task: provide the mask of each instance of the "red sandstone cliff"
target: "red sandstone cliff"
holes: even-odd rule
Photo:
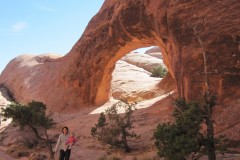
[[[99,12],[90,22],[83,35],[69,53],[69,54],[61,58],[57,56],[21,56],[11,61],[2,73],[0,77],[0,82],[7,86],[14,95],[15,99],[21,102],[26,102],[33,99],[45,102],[49,107],[53,107],[53,111],[73,111],[87,105],[96,104],[101,104],[107,101],[109,97],[110,83],[115,64],[123,55],[137,48],[156,45],[160,47],[163,55],[164,61],[172,75],[177,83],[179,94],[189,99],[196,99],[202,89],[203,71],[203,64],[202,49],[193,31],[195,26],[204,45],[208,60],[208,68],[210,72],[214,72],[214,74],[210,74],[210,87],[212,94],[217,94],[221,104],[227,104],[214,108],[214,118],[216,121],[216,133],[221,133],[239,140],[239,132],[240,126],[239,119],[240,93],[239,89],[240,71],[240,4],[239,0],[227,0],[197,1],[183,0],[179,1],[175,0],[106,0],[103,6]],[[137,130],[141,133],[144,140],[148,146],[152,139],[152,131],[157,123],[167,122],[171,116],[171,103],[169,99],[165,99],[164,102],[159,102],[145,110],[139,110],[136,112]],[[89,151],[92,143],[95,147],[97,143],[88,138],[90,127],[97,121],[97,116],[91,118],[86,111],[77,114],[66,119],[67,115],[56,116],[59,123],[66,125],[83,137],[81,142],[80,149],[72,152],[84,157],[101,155],[96,150]],[[9,138],[3,137],[4,141],[10,143]],[[89,129],[82,130],[85,126]],[[144,152],[147,148],[143,146]],[[61,130],[60,124],[58,129]]]
[[[37,64],[28,66],[22,65],[25,60],[18,59],[20,68],[16,69],[16,66],[9,64],[0,77],[0,83],[4,83],[13,93],[19,92],[13,96],[19,101],[26,102],[33,98],[45,102],[48,106],[53,107],[55,111],[61,111],[65,108],[72,109],[80,108],[81,106],[95,104],[102,104],[108,100],[109,96],[111,78],[116,62],[128,52],[141,47],[152,46],[159,46],[162,52],[164,61],[171,74],[177,83],[179,95],[188,99],[196,99],[202,89],[203,69],[203,64],[202,49],[193,30],[195,26],[203,43],[207,55],[209,72],[215,72],[209,76],[210,80],[211,92],[218,95],[219,100],[223,104],[234,100],[239,99],[240,63],[240,5],[239,0],[205,1],[197,1],[153,0],[106,0],[98,13],[89,23],[83,35],[68,54],[64,57],[44,60],[40,57],[40,61],[36,59]],[[32,81],[39,81],[38,85],[31,85]],[[29,69],[24,70],[25,66]],[[34,69],[37,66],[38,70]]]

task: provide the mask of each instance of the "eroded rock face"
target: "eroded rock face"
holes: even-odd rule
[[[55,107],[55,111],[59,111],[57,106],[67,106],[68,100],[72,101],[71,98],[66,96],[66,93],[64,93],[64,84],[60,83],[61,79],[59,77],[61,70],[57,70],[61,67],[58,67],[65,64],[61,62],[60,55],[50,54],[46,54],[38,56],[28,55],[22,55],[17,57],[10,62],[2,73],[0,79],[0,83],[6,85],[13,95],[15,100],[22,103],[27,103],[33,100],[37,101],[41,101],[47,104],[49,108]],[[65,107],[61,107],[62,111]]]
[[[170,73],[177,83],[179,95],[189,100],[198,98],[203,85],[203,61],[202,50],[204,49],[207,54],[207,65],[209,72],[214,72],[214,74],[209,74],[210,89],[211,93],[218,95],[219,101],[224,103],[240,98],[239,84],[240,78],[240,5],[239,0],[205,1],[198,1],[154,0],[106,0],[97,15],[93,17],[82,36],[69,53],[65,57],[46,62],[39,62],[39,65],[29,66],[28,70],[19,70],[17,76],[13,66],[9,65],[0,77],[0,83],[5,83],[14,94],[17,90],[21,90],[18,95],[14,95],[17,100],[22,101],[27,101],[29,95],[48,104],[56,110],[61,111],[65,108],[78,108],[84,105],[96,104],[98,105],[102,104],[108,100],[112,75],[116,62],[127,53],[138,48],[150,46],[159,46],[162,52],[164,61]],[[204,48],[202,48],[194,32],[195,27],[203,43]],[[41,80],[38,85],[32,85],[35,79]],[[33,78],[29,80],[29,73]],[[38,70],[33,68],[38,67]]]

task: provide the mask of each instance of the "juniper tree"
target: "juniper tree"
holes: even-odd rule
[[[50,157],[53,158],[53,153],[50,141],[47,132],[48,129],[52,128],[52,126],[56,123],[54,123],[52,118],[51,117],[46,115],[46,105],[41,102],[32,101],[26,105],[25,105],[18,103],[12,103],[7,106],[7,107],[2,109],[2,116],[6,118],[12,118],[12,122],[19,126],[22,131],[27,126],[32,130],[38,140],[43,141],[45,142],[48,148],[49,154],[50,152]],[[43,137],[39,134],[39,129],[43,129],[44,130],[45,138],[41,138]]]
[[[190,103],[188,104],[182,99],[175,101],[178,108],[174,110],[175,123],[172,124],[168,123],[159,124],[154,134],[155,140],[156,138],[155,144],[158,149],[158,154],[159,156],[169,160],[184,160],[189,157],[193,159],[198,157],[198,151],[200,150],[201,146],[202,137],[200,133],[201,125],[203,121],[202,112],[203,112],[200,107],[198,103]]]
[[[118,102],[111,106],[108,110],[107,108],[106,113],[101,113],[97,124],[96,123],[94,128],[93,126],[91,130],[91,135],[96,138],[101,142],[105,144],[108,144],[113,147],[123,147],[125,150],[125,152],[129,152],[132,150],[131,149],[128,144],[128,138],[137,138],[140,136],[130,130],[133,128],[133,119],[132,115],[133,111],[132,108],[133,106],[122,102]],[[118,114],[118,111],[117,107],[126,107],[125,112],[124,114]]]

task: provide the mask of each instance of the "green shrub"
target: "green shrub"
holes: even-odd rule
[[[176,117],[176,122],[173,124],[166,123],[158,125],[156,130],[154,134],[155,139],[156,137],[156,141],[155,143],[157,147],[159,152],[158,153],[160,157],[163,157],[169,160],[183,160],[187,157],[192,153],[199,151],[199,140],[200,142],[199,132],[201,128],[201,124],[203,120],[202,113],[202,111],[197,103],[192,103],[188,104],[184,103],[185,101],[182,103],[177,102],[179,106],[179,110],[175,110],[174,113],[175,119]],[[183,106],[180,105],[184,104]]]
[[[33,102],[28,103],[28,105],[25,105],[17,103],[12,103],[7,106],[7,107],[2,109],[2,116],[5,118],[12,118],[13,123],[18,124],[16,125],[20,126],[20,129],[24,129],[25,125],[26,126],[30,127],[35,134],[38,139],[42,139],[41,138],[37,129],[38,127],[47,129],[51,128],[54,124],[53,119],[48,116],[46,116],[46,105],[41,102],[31,101]]]
[[[151,77],[158,77],[163,78],[167,73],[168,72],[166,68],[161,66],[155,66],[157,67],[153,67],[151,72],[151,74],[152,72]]]
[[[175,118],[175,123],[172,124],[168,123],[159,124],[154,132],[154,136],[156,140],[155,144],[158,150],[158,155],[168,160],[174,160],[179,159],[177,160],[193,159],[197,160],[204,155],[208,155],[208,158],[212,153],[212,148],[213,148],[223,153],[227,151],[227,145],[229,141],[225,136],[219,136],[218,138],[214,138],[214,136],[209,136],[209,134],[205,132],[200,128],[204,125],[208,127],[207,124],[211,116],[211,113],[208,113],[208,107],[215,107],[215,98],[212,96],[210,96],[204,100],[203,103],[193,103],[195,102],[188,103],[183,99],[176,100],[175,103],[176,106],[174,110],[173,115]],[[210,160],[215,159],[213,158],[209,158]],[[207,127],[207,132],[209,129]]]
[[[106,116],[105,113],[101,113],[97,124],[96,123],[94,128],[93,126],[91,130],[91,135],[96,138],[101,142],[104,144],[108,144],[113,147],[122,148],[124,148],[126,153],[131,151],[131,150],[128,144],[128,138],[138,138],[139,136],[130,130],[133,128],[133,119],[132,115],[133,111],[132,108],[133,106],[122,102],[118,102],[113,105],[113,106],[106,110]],[[123,114],[118,114],[117,107],[125,107],[125,113]]]

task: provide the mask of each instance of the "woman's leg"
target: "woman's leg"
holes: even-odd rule
[[[64,151],[64,150],[61,149],[60,152],[59,160],[64,160],[64,158],[66,155]]]
[[[69,160],[70,158],[71,150],[69,149],[67,149],[65,153],[65,160]]]

